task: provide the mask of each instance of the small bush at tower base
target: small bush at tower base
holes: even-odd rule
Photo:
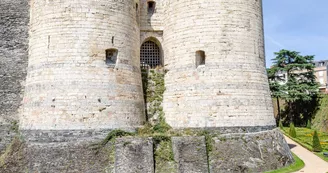
[[[297,137],[295,127],[293,123],[290,123],[289,135],[294,138],[296,138]]]
[[[307,126],[305,126],[309,129],[311,129],[311,121],[309,119],[307,122]]]
[[[322,150],[322,146],[321,146],[317,131],[314,131],[313,140],[313,151],[316,152],[321,152]]]

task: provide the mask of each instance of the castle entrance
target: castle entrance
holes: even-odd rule
[[[157,66],[161,66],[160,48],[159,47],[155,42],[151,41],[147,41],[142,44],[140,52],[140,58],[141,68],[145,69],[150,68],[156,68]]]

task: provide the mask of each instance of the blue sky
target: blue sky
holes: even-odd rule
[[[285,49],[297,51],[304,55],[315,55],[315,60],[321,60],[328,59],[328,0],[263,0],[264,20],[265,33],[266,63],[268,68],[271,64],[271,60],[274,56],[273,52],[277,52],[281,49]]]

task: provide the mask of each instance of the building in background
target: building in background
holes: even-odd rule
[[[327,69],[328,64],[328,60],[322,60],[318,61],[314,61],[313,64],[314,66],[315,64],[314,73],[316,77],[316,80],[319,84],[319,89],[321,93],[325,93],[328,94],[328,67]],[[279,84],[284,84],[287,82],[288,78],[287,73],[284,71],[280,71],[276,73],[276,76],[280,78]]]
[[[328,60],[319,60],[321,61],[316,61],[312,63],[315,65],[315,70],[314,68],[316,79],[320,86],[319,85],[320,92],[327,93],[328,93],[328,79],[327,81],[328,73],[327,69],[328,61]]]

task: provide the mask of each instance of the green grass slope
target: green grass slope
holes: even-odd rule
[[[313,120],[312,128],[322,132],[328,132],[328,95],[322,95],[322,98],[321,98],[319,110],[317,112],[314,119]]]

